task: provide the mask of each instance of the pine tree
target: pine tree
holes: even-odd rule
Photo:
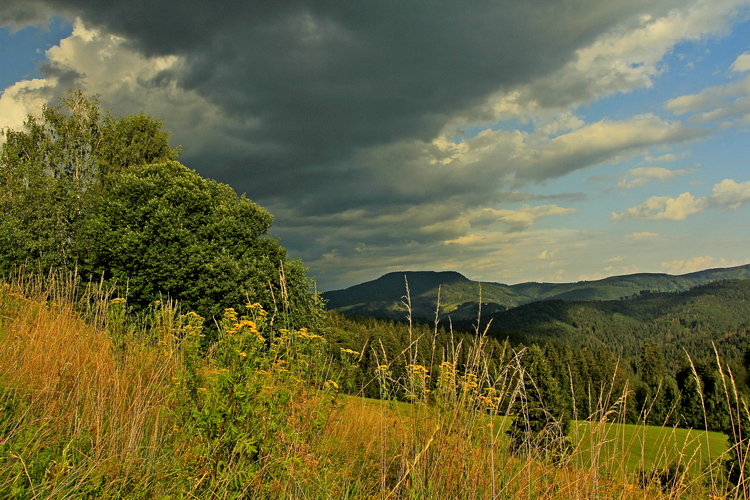
[[[541,348],[534,344],[521,354],[519,370],[520,383],[522,387],[518,398],[514,405],[515,416],[507,433],[510,439],[510,452],[517,454],[527,453],[542,458],[558,461],[564,457],[569,447],[567,435],[570,423],[570,417],[564,404],[559,383],[552,373],[549,362]]]

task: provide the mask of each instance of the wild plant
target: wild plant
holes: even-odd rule
[[[34,298],[21,289],[5,284],[0,291],[0,496],[10,498],[278,498],[590,499],[746,499],[749,413],[728,366],[717,359],[731,416],[730,445],[726,454],[716,433],[646,425],[648,413],[637,426],[623,424],[632,391],[613,382],[585,395],[590,401],[580,406],[571,388],[572,408],[591,408],[588,415],[575,414],[567,436],[559,410],[533,347],[515,349],[489,341],[478,321],[473,338],[437,345],[438,334],[408,333],[406,349],[389,358],[383,345],[376,342],[357,350],[336,347],[320,334],[303,329],[279,329],[260,306],[251,303],[240,312],[229,309],[212,325],[195,313],[182,313],[169,299],[151,306],[144,315],[132,316],[126,300],[107,298],[97,305],[92,295],[74,309],[63,292],[44,291]],[[370,378],[357,387],[351,379],[362,375],[360,364],[366,350],[379,361]],[[379,386],[380,400],[343,395],[370,383]]]

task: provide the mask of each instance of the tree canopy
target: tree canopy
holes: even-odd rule
[[[279,241],[267,235],[274,217],[244,196],[238,196],[230,186],[205,178],[176,161],[180,150],[169,147],[169,134],[163,130],[163,122],[144,114],[121,117],[100,111],[98,100],[89,98],[79,91],[69,93],[58,107],[44,107],[41,117],[29,116],[22,131],[4,130],[5,140],[0,153],[0,274],[14,273],[21,265],[42,273],[54,270],[76,271],[87,280],[102,280],[117,287],[134,307],[144,307],[154,300],[168,297],[208,318],[227,308],[257,302],[287,321],[312,319],[320,308],[300,263],[289,259]]]

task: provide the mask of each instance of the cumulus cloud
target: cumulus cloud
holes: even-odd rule
[[[649,147],[660,144],[671,144],[689,141],[705,135],[705,130],[689,128],[678,122],[667,122],[653,115],[641,115],[625,121],[602,121],[585,126],[566,134],[558,136],[542,146],[523,153],[518,162],[520,167],[516,177],[539,181],[545,179],[562,176],[585,167],[625,158],[644,151]]]
[[[173,143],[186,145],[187,159],[197,151],[215,149],[219,151],[236,148],[243,142],[237,137],[254,125],[245,120],[231,120],[216,106],[195,92],[184,89],[164,77],[165,73],[179,70],[185,64],[181,58],[174,56],[147,57],[137,52],[124,38],[87,27],[79,20],[74,23],[72,34],[46,51],[47,60],[41,69],[44,78],[22,81],[4,90],[0,98],[0,120],[5,128],[20,129],[27,114],[40,114],[43,104],[57,105],[57,97],[64,96],[68,89],[78,87],[91,94],[100,94],[103,107],[119,114],[132,114],[145,110],[153,116],[167,120],[166,127],[173,132]]]
[[[476,115],[491,119],[532,114],[579,105],[609,95],[652,86],[654,78],[664,72],[663,59],[679,42],[687,40],[699,40],[728,30],[733,16],[746,6],[744,0],[723,0],[718,2],[706,0],[684,3],[680,9],[674,4],[660,4],[661,10],[640,15],[621,24],[615,29],[604,32],[592,43],[577,50],[575,56],[563,66],[554,72],[509,92],[499,92],[476,111]]]
[[[498,209],[483,209],[468,215],[467,219],[479,227],[486,227],[498,223],[505,224],[510,232],[520,231],[529,228],[538,218],[554,215],[566,215],[576,212],[576,209],[560,207],[556,205],[543,205],[541,206],[525,206],[518,210]]]
[[[750,74],[741,79],[724,84],[706,88],[697,93],[685,95],[669,100],[665,105],[665,109],[677,115],[690,115],[688,118],[690,122],[699,124],[725,121],[730,124],[734,119],[750,117]],[[744,73],[750,70],[750,54],[746,53],[741,55],[735,60],[730,69],[736,73]]]
[[[659,15],[678,3],[673,0],[620,2],[584,0],[567,1],[565,7],[542,0],[524,2],[479,0],[436,7],[433,1],[384,3],[359,0],[343,3],[308,0],[291,3],[226,1],[219,6],[207,0],[178,4],[168,0],[131,4],[95,0],[39,1],[33,3],[37,15],[44,8],[80,17],[88,24],[122,37],[148,57],[182,56],[187,65],[168,74],[184,89],[196,91],[230,115],[258,121],[262,126],[246,134],[246,139],[262,151],[253,158],[256,168],[297,169],[331,161],[363,148],[407,138],[429,140],[435,137],[452,115],[477,105],[494,93],[528,82],[563,66],[580,49],[614,26],[648,13]],[[16,13],[27,0],[10,2]],[[235,180],[244,172],[235,171]]]
[[[620,86],[607,74],[647,72],[677,40],[702,36],[727,24],[728,13],[737,6],[733,1],[712,2],[708,10],[704,1],[679,2],[675,0],[618,2],[575,0],[562,7],[542,0],[523,2],[481,0],[437,8],[429,0],[383,5],[363,0],[342,4],[311,1],[265,4],[230,1],[218,8],[207,0],[181,4],[160,0],[146,6],[90,0],[55,1],[11,1],[5,11],[20,23],[24,17],[18,12],[33,8],[35,20],[46,11],[79,16],[87,25],[127,40],[127,47],[152,60],[175,57],[181,62],[161,69],[157,78],[143,79],[143,88],[172,85],[215,105],[226,119],[246,125],[234,137],[241,138],[233,149],[221,148],[221,167],[216,165],[216,152],[188,143],[184,147],[198,169],[261,197],[285,196],[290,187],[309,188],[311,181],[326,182],[340,163],[368,148],[403,141],[432,141],[456,118],[499,95],[511,95],[547,78],[556,83],[548,94],[562,96],[559,71],[568,64],[590,83],[621,91],[648,84],[641,76],[627,76],[631,86]],[[535,91],[528,99],[546,106],[543,91]],[[589,91],[578,103],[603,95],[600,91]],[[547,166],[553,176],[570,170],[570,165],[557,169]],[[536,169],[531,180],[543,178],[546,169]],[[569,89],[585,88],[574,78]],[[301,182],[288,182],[291,177],[305,177]],[[256,176],[250,181],[248,164]]]
[[[711,206],[715,206],[726,207],[732,210],[736,210],[740,206],[750,201],[750,181],[741,184],[730,179],[726,179],[714,186],[712,193],[707,199],[707,203]]]
[[[630,189],[644,186],[653,180],[664,182],[679,176],[687,175],[695,170],[684,169],[672,170],[660,167],[641,167],[629,170],[627,174],[621,178],[616,187],[622,189]]]
[[[550,259],[554,257],[555,253],[554,251],[550,251],[545,249],[536,257],[541,260],[546,260]]]
[[[745,72],[750,71],[750,53],[746,52],[737,57],[729,69],[734,72]]]
[[[677,221],[685,219],[688,216],[702,211],[707,207],[702,199],[695,199],[691,193],[686,192],[675,198],[655,196],[650,198],[640,205],[628,209],[624,212],[619,214],[612,212],[611,219],[616,221],[621,220],[646,219],[655,220],[668,220]]]
[[[735,210],[750,201],[750,181],[741,184],[731,179],[726,179],[714,186],[711,195],[701,198],[696,198],[689,192],[682,193],[677,198],[659,196],[651,197],[643,203],[618,214],[613,212],[611,216],[612,221],[640,219],[680,221],[693,214],[701,212],[712,207],[723,207],[731,210]]]
[[[698,271],[710,268],[726,267],[739,265],[738,261],[731,261],[724,258],[716,258],[709,256],[694,257],[688,260],[675,260],[661,263],[661,268],[671,274],[684,274]]]

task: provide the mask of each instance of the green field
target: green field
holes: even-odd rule
[[[723,433],[655,426],[575,421],[570,435],[578,445],[576,456],[576,465],[587,467],[593,466],[613,471],[619,470],[628,472],[645,471],[664,468],[674,463],[679,463],[693,475],[702,473],[709,464],[719,461],[727,449],[727,438]]]
[[[570,437],[573,445],[573,464],[578,468],[603,470],[613,473],[633,473],[663,469],[675,463],[683,466],[693,478],[704,473],[711,464],[718,465],[727,450],[727,437],[722,433],[669,427],[601,422],[573,421],[571,425]],[[413,410],[409,403],[399,402],[386,402],[348,396],[350,402],[363,401],[372,406],[374,411],[383,411],[385,407],[397,413],[401,419],[408,420]],[[493,418],[494,432],[505,441],[505,432],[511,423],[511,417],[498,416]],[[484,427],[478,421],[476,427]]]

